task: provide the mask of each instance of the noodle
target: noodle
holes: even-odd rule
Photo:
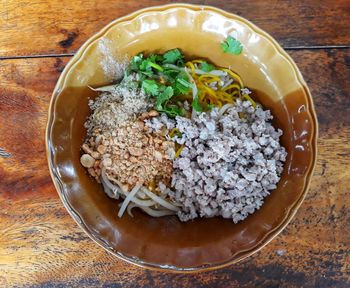
[[[177,214],[173,211],[169,210],[157,210],[146,207],[142,207],[141,209],[149,215],[155,217],[159,217],[171,215]]]
[[[125,211],[131,204],[133,206],[128,210],[128,214],[132,216],[131,209],[137,207],[141,209],[151,216],[159,217],[161,216],[174,214],[174,212],[178,211],[178,205],[180,204],[175,205],[151,192],[145,187],[141,185],[136,185],[129,193],[123,190],[117,180],[113,178],[109,178],[104,169],[101,174],[101,181],[105,191],[109,196],[110,194],[106,191],[118,191],[118,198],[120,194],[124,199],[123,203],[119,210],[118,215],[121,218]],[[154,210],[154,209],[150,207],[156,207],[157,205],[163,208],[161,211]],[[138,198],[137,196],[146,196],[149,198],[143,200]],[[169,193],[170,189],[167,189],[165,196]],[[116,183],[118,186],[111,183],[110,180]]]
[[[171,204],[163,199],[159,197],[147,189],[148,188],[142,187],[143,192],[156,202],[162,206],[170,210],[174,211],[178,211],[179,209],[175,206]]]
[[[224,107],[223,105],[219,111],[219,113],[221,116],[230,108],[234,106],[231,104],[225,104]]]
[[[208,78],[210,80],[205,81],[208,83],[215,82],[219,82],[217,83],[221,82],[221,79],[217,76],[208,74],[204,74],[200,76],[199,76],[198,80],[201,81],[204,79]]]
[[[252,103],[252,105],[255,109],[257,105],[253,99],[247,94],[244,94],[242,98],[247,100]]]
[[[121,195],[123,197],[125,197],[129,194],[123,190],[120,186],[120,184],[117,184],[118,186],[113,185],[108,179],[108,178],[103,176],[104,174],[104,172],[102,172],[102,182],[105,182],[105,184],[110,185],[112,185]],[[152,200],[143,200],[136,197],[134,197],[131,201],[140,206],[151,206],[155,204],[156,203]],[[111,181],[113,181],[117,182],[116,180],[112,178]],[[121,192],[118,191],[123,191]],[[140,193],[141,195],[141,192]]]
[[[238,74],[226,68],[220,68],[212,70],[208,72],[198,69],[199,64],[203,63],[205,61],[199,60],[187,61],[184,68],[171,64],[165,64],[166,67],[186,72],[192,84],[192,102],[197,95],[202,106],[210,105],[214,105],[221,107],[227,104],[233,104],[238,97],[240,97],[251,102],[254,108],[256,107],[256,103],[251,98],[245,94],[242,97],[241,89],[243,89],[243,82]],[[194,112],[192,108],[192,118]]]
[[[101,174],[102,180],[101,178],[102,182],[105,192],[109,195],[108,196],[112,198],[119,199],[119,193],[118,195],[119,190],[117,186],[113,185],[108,179],[106,175],[104,169]]]
[[[131,211],[133,208],[138,207],[136,204],[132,203],[130,203],[127,208],[127,212],[129,216],[133,217],[133,215]]]
[[[220,70],[227,72],[225,73],[227,73],[234,79],[238,82],[241,88],[241,90],[244,86],[242,81],[239,75],[235,73],[232,70],[224,68]]]
[[[131,200],[132,200],[139,190],[141,186],[140,184],[137,184],[128,194],[121,206],[118,213],[118,217],[122,217],[122,216],[128,205]]]

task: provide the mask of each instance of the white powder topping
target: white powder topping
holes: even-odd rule
[[[108,39],[103,38],[99,42],[98,47],[101,53],[101,59],[100,64],[104,73],[107,78],[108,81],[114,81],[117,79],[121,79],[123,76],[126,69],[128,65],[128,60],[125,56],[123,59],[119,59],[119,61],[117,61],[115,56],[112,51],[113,43]]]
[[[92,111],[92,113],[85,124],[88,131],[88,135],[90,135],[92,131],[96,129],[100,131],[104,131],[108,129],[114,129],[119,126],[122,125],[131,120],[135,120],[138,115],[150,109],[153,105],[142,89],[129,88],[122,85],[116,85],[113,91],[103,93],[94,100],[90,100],[89,106]]]

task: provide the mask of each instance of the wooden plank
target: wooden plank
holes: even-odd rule
[[[0,159],[0,287],[92,287],[96,286],[117,287],[302,287],[349,287],[350,283],[350,240],[346,232],[350,229],[350,200],[349,163],[350,111],[350,49],[297,51],[291,53],[301,69],[313,93],[320,123],[319,155],[316,169],[309,194],[296,216],[284,232],[257,254],[236,265],[221,270],[191,275],[178,275],[148,271],[125,263],[111,256],[87,237],[68,215],[60,201],[50,179],[45,158],[44,131],[50,94],[67,58],[18,59],[0,61],[0,147],[11,153],[12,157]]]
[[[49,1],[35,0],[31,1],[25,0],[3,0],[0,4],[0,57],[8,57],[28,55],[73,53],[91,36],[112,20],[142,8],[150,6],[183,1],[161,1],[157,0],[137,1],[109,1],[105,0],[97,1],[85,1],[53,0]],[[194,4],[202,4],[215,6],[247,18],[271,34],[285,47],[328,45],[350,45],[350,35],[346,19],[350,19],[350,2],[346,0],[327,0],[321,1],[313,0],[305,1],[299,0],[277,1],[273,0],[265,1],[255,1],[251,0],[241,1],[212,0],[204,1],[190,1]]]

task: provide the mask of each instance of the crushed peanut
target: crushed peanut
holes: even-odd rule
[[[91,156],[88,154],[83,154],[81,157],[80,161],[83,166],[87,168],[89,168],[93,167],[95,163],[95,159]]]
[[[94,130],[91,135],[90,139],[81,147],[85,153],[80,160],[83,166],[89,168],[88,173],[99,181],[102,168],[106,169],[106,173],[111,177],[115,178],[129,190],[133,188],[138,183],[143,183],[147,186],[152,186],[154,182],[160,182],[170,185],[173,168],[171,156],[175,148],[174,143],[168,141],[159,133],[154,133],[144,125],[142,121],[138,120],[136,121],[131,121],[117,128],[111,132],[110,130],[106,131]],[[159,115],[150,110],[149,114],[144,113],[143,118],[147,118]]]

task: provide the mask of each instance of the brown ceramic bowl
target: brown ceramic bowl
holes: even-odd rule
[[[195,271],[216,268],[235,263],[259,250],[276,236],[289,222],[305,197],[315,163],[316,153],[317,124],[311,96],[300,72],[293,61],[272,37],[248,21],[240,17],[212,7],[178,4],[145,9],[116,20],[108,25],[84,44],[67,65],[57,83],[51,100],[46,138],[49,167],[55,186],[66,208],[75,220],[95,242],[119,258],[144,267],[175,271]],[[255,92],[253,96],[274,114],[274,125],[285,131],[281,141],[289,154],[278,188],[269,195],[261,209],[238,224],[221,218],[203,219],[182,223],[175,217],[153,218],[135,210],[134,219],[125,214],[121,219],[117,217],[117,202],[107,197],[99,184],[89,177],[79,162],[80,148],[86,133],[83,124],[89,113],[87,98],[95,96],[86,86],[98,86],[108,82],[100,64],[103,54],[98,43],[108,38],[115,59],[127,55],[131,56],[142,51],[163,51],[177,47],[181,48],[187,55],[206,58],[220,66],[231,67],[240,74],[245,84]],[[219,44],[230,32],[244,45],[243,54],[236,56],[222,53]]]

